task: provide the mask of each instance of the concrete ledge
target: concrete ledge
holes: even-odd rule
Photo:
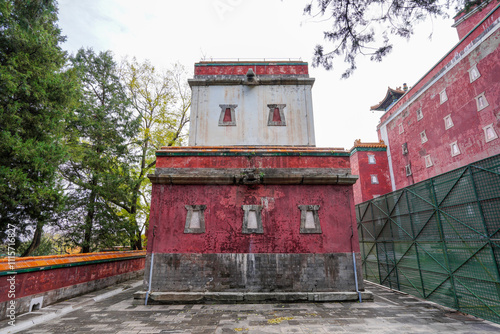
[[[357,302],[359,299],[358,292],[347,292],[150,292],[148,300],[148,304],[174,304],[197,303],[255,303],[286,302],[292,303],[299,302]],[[144,304],[146,296],[146,291],[139,291],[134,294],[134,304]],[[367,302],[372,302],[374,297],[372,292],[368,291],[362,291],[361,294],[362,301]]]

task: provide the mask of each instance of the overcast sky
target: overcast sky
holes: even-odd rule
[[[193,76],[194,63],[204,59],[270,58],[302,60],[311,63],[314,46],[322,41],[327,22],[320,22],[302,15],[306,0],[134,0],[59,0],[59,25],[67,39],[62,47],[72,53],[83,47],[91,47],[96,51],[111,50],[118,61],[126,56],[135,57],[139,60],[149,59],[155,66],[165,68],[176,62],[182,63],[189,71],[189,78]],[[400,87],[406,82],[411,87],[459,41],[452,19],[426,21],[419,25],[416,33],[409,41],[401,40],[396,42],[393,52],[380,63],[371,62],[367,59],[358,59],[358,70],[348,79],[339,79],[345,65],[340,60],[333,71],[309,67],[310,76],[316,79],[312,92],[317,146],[351,148],[355,139],[366,141],[377,141],[376,126],[382,113],[370,111],[370,107],[383,99],[389,86],[393,88]]]

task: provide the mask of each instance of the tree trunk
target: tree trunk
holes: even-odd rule
[[[95,205],[96,195],[94,191],[92,191],[90,195],[89,202],[84,230],[84,242],[82,248],[82,253],[90,253],[91,249],[91,242],[92,236],[93,222],[95,211]]]
[[[28,256],[32,254],[39,246],[41,242],[41,238],[43,233],[43,225],[45,225],[41,222],[40,221],[37,225],[32,241],[30,245],[24,252],[21,256],[22,257]]]

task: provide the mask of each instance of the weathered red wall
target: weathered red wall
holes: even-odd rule
[[[281,62],[275,63],[273,64],[272,62],[259,64],[250,62],[245,64],[231,63],[219,63],[216,62],[212,63],[199,63],[195,64],[195,75],[246,75],[250,67],[256,75],[289,75],[291,74],[308,75],[308,63],[294,62],[288,64]]]
[[[145,257],[133,259],[120,260],[109,262],[70,267],[66,268],[50,269],[40,271],[21,273],[15,275],[15,295],[16,299],[22,297],[41,293],[95,280],[141,270],[144,269],[145,261]],[[0,302],[4,302],[10,300],[8,293],[10,286],[8,279],[10,275],[0,277]]]
[[[152,245],[155,253],[328,253],[351,252],[351,225],[356,232],[352,187],[335,185],[260,185],[256,186],[240,185],[167,185],[153,184],[152,202],[148,239],[148,253],[153,252]],[[319,217],[323,234],[300,234],[300,211],[297,205],[320,205]],[[240,206],[245,205],[263,205],[262,214],[264,234],[245,234],[241,232],[244,212]],[[184,205],[206,205],[205,216],[206,233],[201,234],[185,234],[184,230],[187,212]],[[354,233],[354,251],[359,252],[357,233]],[[152,231],[156,225],[154,241]]]
[[[348,154],[344,156],[266,156],[198,156],[194,155],[190,156],[157,156],[156,168],[161,168],[349,168],[350,164]]]
[[[374,198],[374,195],[382,195],[392,191],[389,172],[387,155],[386,151],[356,151],[351,156],[351,169],[353,175],[359,175],[359,179],[354,185],[354,203],[357,204]],[[376,156],[375,157],[376,164],[368,164],[368,154]],[[371,184],[371,175],[377,175],[379,184]]]
[[[459,39],[463,38],[483,19],[484,13],[490,11],[498,5],[498,1],[491,1],[486,7],[479,11],[475,13],[462,22],[456,27]],[[462,12],[454,18],[456,23],[460,18],[468,14],[466,12]]]

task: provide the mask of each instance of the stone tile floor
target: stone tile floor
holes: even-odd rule
[[[366,282],[366,288],[374,293],[376,301],[365,303],[318,303],[274,304],[156,305],[151,306],[133,305],[133,293],[141,288],[140,281],[129,281],[122,284],[76,298],[44,308],[35,314],[19,315],[16,327],[8,326],[6,321],[0,322],[0,333],[30,333],[35,334],[58,333],[117,333],[121,334],[172,333],[196,333],[200,334],[227,333],[452,333],[458,334],[500,333],[500,325],[457,312],[431,303]],[[102,299],[103,294],[110,297]],[[27,329],[34,321],[36,324]]]

